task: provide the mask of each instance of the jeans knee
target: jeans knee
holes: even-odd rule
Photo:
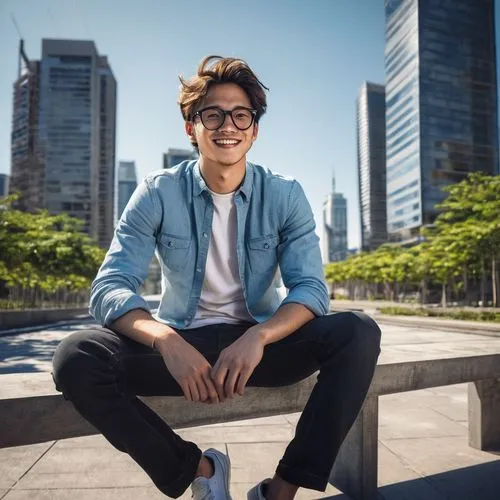
[[[111,352],[104,347],[98,340],[92,330],[86,330],[79,332],[73,333],[61,341],[54,354],[52,362],[53,366],[52,375],[57,390],[58,390],[69,396],[79,391],[77,390],[87,384],[95,377],[96,369],[102,360],[109,366],[111,359]]]
[[[369,316],[363,312],[351,311],[345,311],[331,315],[332,321],[335,321],[335,328],[340,328],[347,333],[348,338],[360,345],[363,350],[369,351],[373,349],[378,354],[380,350],[381,330],[375,321]]]
[[[380,351],[381,331],[377,323],[367,314],[360,312],[352,312],[353,333],[359,340],[364,349],[370,350],[373,349],[376,353],[378,355]]]

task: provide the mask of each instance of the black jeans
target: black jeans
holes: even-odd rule
[[[79,413],[92,424],[118,449],[129,454],[146,472],[160,490],[168,496],[178,498],[193,481],[202,452],[194,443],[183,440],[154,412],[137,397],[154,395],[183,396],[180,387],[167,370],[162,358],[156,351],[105,328],[96,328],[70,334],[58,347],[53,358],[53,375],[57,388],[72,402]],[[295,434],[275,472],[283,479],[298,486],[325,491],[329,474],[341,444],[359,412],[372,379],[380,349],[380,329],[372,319],[362,313],[342,312],[314,319],[287,337],[265,348],[263,358],[250,378],[248,386],[275,387],[296,383],[319,370],[317,381],[297,425]],[[251,324],[230,325],[218,324],[190,330],[178,330],[179,334],[203,354],[213,365],[220,352],[246,331]]]

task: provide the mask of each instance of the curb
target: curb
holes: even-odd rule
[[[6,336],[16,335],[26,333],[31,333],[48,329],[57,328],[85,323],[94,323],[98,324],[96,320],[89,314],[82,315],[76,316],[71,319],[63,320],[56,322],[24,327],[14,328],[6,330],[0,330],[0,338]],[[154,314],[157,312],[157,309],[151,309],[151,313]]]
[[[398,316],[393,316],[376,313],[372,314],[376,321],[384,324],[388,324],[398,326],[406,326],[414,328],[424,329],[429,328],[460,333],[496,337],[500,337],[500,325],[493,323],[479,322],[471,324],[473,322],[462,322],[462,320],[440,319],[422,317],[418,317]]]
[[[56,322],[37,325],[15,328],[3,330],[0,330],[0,337],[15,335],[26,333],[30,333],[44,330],[46,329],[57,328],[70,325],[80,324],[91,320],[95,321],[91,316],[87,314],[88,315],[77,316],[72,319],[63,320]]]

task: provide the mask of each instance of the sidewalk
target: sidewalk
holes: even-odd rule
[[[467,446],[467,424],[466,385],[459,385],[388,396],[380,398],[379,455],[379,483],[381,498],[388,500],[471,500],[497,500],[500,489],[500,454],[481,452]],[[126,455],[117,451],[100,436],[93,436],[0,450],[0,498],[4,500],[119,500],[159,500],[167,498],[154,488],[146,474]],[[181,430],[181,435],[198,443],[202,448],[215,447],[229,452],[232,462],[232,494],[234,500],[246,499],[246,490],[263,478],[270,476],[293,433],[298,414],[285,415]],[[301,489],[297,499],[323,499],[348,500],[346,496],[330,486],[325,493]],[[185,500],[190,498],[189,489],[181,498]]]
[[[362,311],[373,317],[378,323],[391,325],[440,330],[500,337],[500,323],[479,321],[459,320],[447,318],[416,316],[392,315],[382,314],[378,312],[378,308],[395,306],[413,308],[419,307],[420,305],[400,304],[382,301],[374,301],[360,300],[356,301],[342,300],[332,300],[330,303],[330,310],[336,312],[344,310],[358,311]]]

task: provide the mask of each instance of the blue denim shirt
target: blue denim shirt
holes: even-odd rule
[[[147,276],[149,264],[155,251],[160,263],[162,274],[162,297],[155,319],[181,330],[189,325],[195,316],[203,284],[205,265],[209,246],[214,208],[211,195],[200,173],[199,164],[197,160],[183,162],[175,167],[149,174],[137,188],[126,207],[116,228],[110,247],[91,287],[90,312],[101,325],[107,326],[130,310],[140,308],[149,311],[148,303],[138,294],[139,287]],[[270,318],[282,303],[301,303],[318,316],[327,314],[329,302],[313,215],[302,188],[296,180],[278,175],[263,167],[247,163],[244,182],[235,193],[237,217],[237,253],[239,273],[248,311],[258,323]],[[283,293],[283,283],[289,294]]]

